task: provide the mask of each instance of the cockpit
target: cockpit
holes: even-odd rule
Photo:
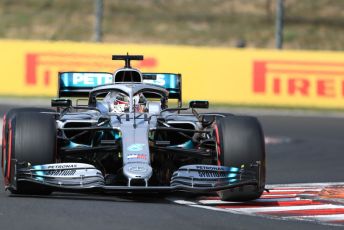
[[[90,96],[90,104],[92,104],[100,110],[103,114],[112,113],[129,113],[133,112],[140,113],[159,113],[163,109],[167,107],[168,90],[167,91],[161,87],[150,85],[138,83],[139,84],[115,84],[111,86],[97,88],[91,91]]]
[[[106,110],[108,110],[108,112],[117,113],[126,113],[130,111],[130,97],[127,95],[123,93],[116,91],[112,91],[107,94],[99,105],[98,107],[102,105],[106,106]],[[147,109],[147,100],[143,94],[139,93],[133,96],[133,109],[134,111],[139,113],[148,112]]]

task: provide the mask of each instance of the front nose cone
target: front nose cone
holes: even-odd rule
[[[127,163],[123,168],[123,172],[124,174],[129,180],[134,179],[141,179],[148,180],[152,175],[152,170],[151,166],[145,163]]]

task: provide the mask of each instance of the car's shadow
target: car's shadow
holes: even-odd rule
[[[16,198],[44,199],[68,200],[75,200],[96,201],[117,202],[121,202],[148,203],[169,204],[174,203],[169,201],[168,197],[182,197],[185,199],[190,198],[195,198],[201,194],[193,194],[181,192],[169,193],[162,194],[158,193],[149,194],[151,193],[141,194],[95,194],[73,193],[55,192],[49,195],[22,195],[12,194],[8,195],[9,197]]]

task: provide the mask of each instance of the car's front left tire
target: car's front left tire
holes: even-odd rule
[[[246,170],[252,170],[252,165],[256,165],[256,170],[254,170],[253,174],[259,185],[248,185],[218,192],[221,200],[232,201],[246,201],[256,199],[260,197],[264,190],[265,184],[265,172],[266,168],[265,155],[265,147],[263,131],[259,122],[256,118],[248,116],[227,116],[225,117],[221,117],[216,119],[215,129],[217,142],[217,148],[219,156],[219,164],[224,166],[239,167],[244,166]]]

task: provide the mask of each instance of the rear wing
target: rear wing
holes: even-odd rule
[[[80,98],[89,96],[89,92],[95,87],[102,85],[109,84],[113,82],[113,74],[105,72],[59,72],[58,77],[58,97],[76,97]]]
[[[89,96],[89,92],[94,88],[98,86],[109,84],[113,84],[114,78],[112,73],[104,72],[59,72],[58,77],[58,97],[76,97],[81,98]],[[167,73],[143,73],[143,83],[147,83],[156,85],[165,88],[169,93],[169,99],[177,99],[180,106],[182,101],[181,82],[181,74]]]
[[[155,85],[160,86],[166,89],[169,93],[169,99],[177,99],[179,103],[180,107],[182,104],[182,85],[181,74],[167,73],[142,73],[143,79],[143,83],[146,83]]]

